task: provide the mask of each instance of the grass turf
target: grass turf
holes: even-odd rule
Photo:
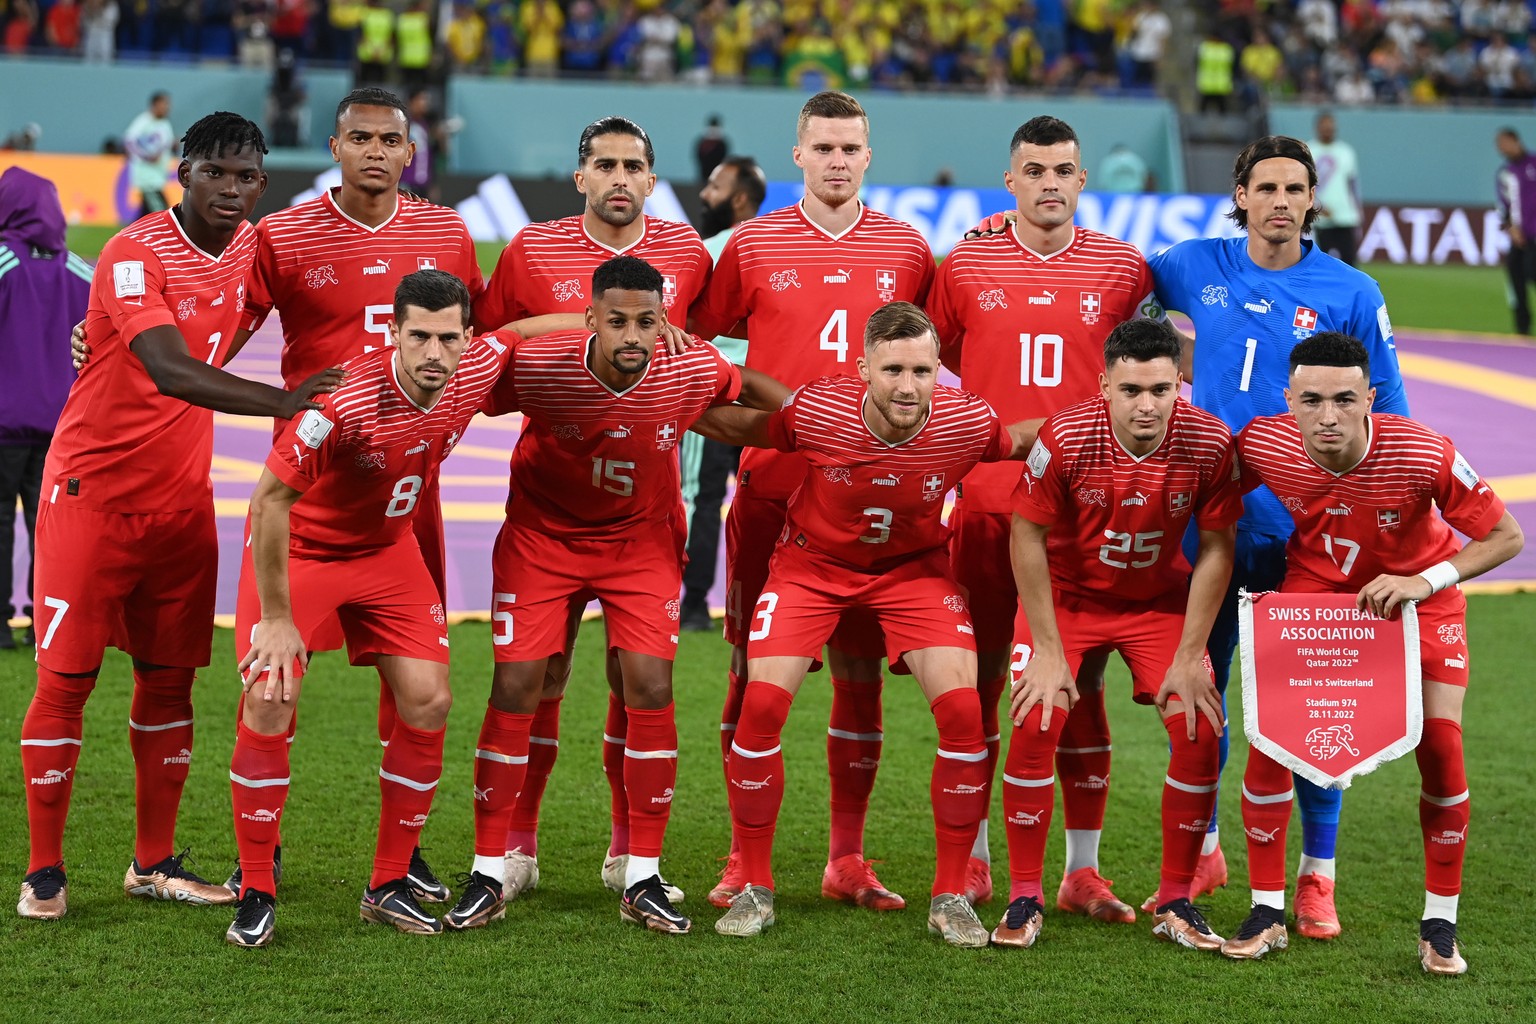
[[[676,668],[681,765],[664,870],[687,894],[697,934],[669,939],[623,924],[597,876],[607,837],[607,791],[599,773],[603,695],[599,623],[585,626],[565,707],[561,756],[545,800],[540,888],[509,906],[506,920],[476,932],[421,940],[359,923],[355,910],[374,839],[377,805],[374,673],[346,668],[336,654],[317,656],[305,693],[285,821],[285,867],[276,944],[266,951],[239,951],[221,942],[231,910],[129,901],[119,887],[132,848],[132,768],[125,740],[129,679],[125,658],[111,656],[89,708],[67,844],[71,913],[57,924],[0,917],[0,1019],[13,1020],[515,1020],[976,1020],[998,1016],[1069,1020],[1530,1020],[1536,1010],[1536,946],[1523,926],[1534,871],[1527,835],[1536,768],[1524,753],[1536,722],[1522,674],[1536,595],[1472,598],[1473,687],[1465,728],[1474,805],[1461,936],[1473,973],[1459,980],[1424,977],[1414,957],[1422,878],[1415,767],[1407,757],[1358,782],[1347,799],[1340,844],[1342,939],[1327,945],[1304,940],[1260,963],[1231,963],[1156,943],[1146,922],[1110,927],[1051,912],[1040,944],[1030,951],[952,951],[923,929],[933,850],[926,784],[936,735],[911,681],[887,687],[885,752],[870,817],[867,848],[886,883],[909,898],[907,911],[882,915],[826,903],[817,896],[826,843],[825,676],[809,679],[784,734],[789,786],[777,846],[780,924],[757,941],[721,939],[710,927],[718,914],[703,901],[727,844],[728,824],[716,742],[727,650],[715,636],[686,634]],[[1116,757],[1103,863],[1124,899],[1137,904],[1157,883],[1157,798],[1167,753],[1155,715],[1124,700],[1129,685],[1117,659],[1111,681]],[[235,695],[230,635],[218,634],[215,665],[198,682],[199,739],[179,830],[210,879],[221,880],[233,860],[227,775]],[[443,781],[426,837],[429,859],[445,878],[467,867],[472,848],[471,763],[490,668],[488,626],[468,623],[453,629],[455,694]],[[1228,935],[1247,912],[1238,787],[1246,746],[1235,742],[1221,814],[1233,884],[1208,900],[1212,926]],[[16,885],[27,860],[23,792],[15,769],[0,776],[0,860]],[[26,653],[0,655],[0,722],[13,745],[34,681]],[[989,927],[1001,913],[1007,873],[997,799],[991,821],[999,899],[982,911]],[[1060,878],[1060,827],[1047,855],[1047,886]]]

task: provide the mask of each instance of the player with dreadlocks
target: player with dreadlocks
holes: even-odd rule
[[[67,911],[62,841],[82,734],[83,707],[95,684],[105,647],[115,646],[132,656],[134,685],[128,734],[135,763],[136,842],[124,884],[127,895],[200,904],[234,902],[234,894],[191,873],[175,850],[175,822],[193,746],[192,687],[196,668],[209,664],[218,549],[211,484],[212,412],[288,418],[315,405],[310,398],[337,385],[338,371],[323,371],[292,392],[236,377],[217,368],[239,325],[245,282],[255,251],[255,233],[247,220],[268,182],[261,165],[266,146],[259,126],[233,113],[219,112],[197,121],[186,133],[178,175],[185,197],[174,208],[145,216],[107,241],[94,275],[85,327],[94,365],[75,384],[64,407],[45,468],[37,532],[38,682],[20,733],[31,847],[17,912],[26,918],[59,918]]]

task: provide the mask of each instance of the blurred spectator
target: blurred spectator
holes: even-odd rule
[[[553,76],[558,72],[561,46],[560,42],[565,20],[559,4],[554,0],[524,0],[518,19],[523,41],[525,66],[530,76]]]
[[[314,9],[312,0],[272,0],[270,31],[275,48],[279,51],[286,49],[293,51],[296,57],[305,57],[309,51],[309,35],[310,19]]]
[[[1528,152],[1514,129],[1505,127],[1496,134],[1496,146],[1505,163],[1496,174],[1496,200],[1502,226],[1508,234],[1510,248],[1505,258],[1509,281],[1509,296],[1516,332],[1529,336],[1532,326],[1528,289],[1536,284],[1536,156]]]
[[[55,0],[45,16],[45,37],[50,48],[72,54],[79,48],[81,40],[81,10],[75,0]]]
[[[1306,36],[1316,47],[1325,49],[1333,45],[1338,39],[1338,25],[1336,8],[1332,0],[1301,0],[1296,9],[1296,17]]]
[[[141,195],[141,216],[167,209],[169,204],[164,193],[174,152],[177,136],[168,118],[171,110],[170,93],[158,91],[151,95],[147,109],[135,117],[124,133],[123,145],[129,159],[129,182]]]
[[[1333,99],[1341,105],[1356,106],[1371,103],[1375,97],[1375,91],[1359,66],[1355,65],[1336,79],[1333,91]]]
[[[1315,120],[1316,138],[1307,143],[1313,154],[1317,175],[1315,202],[1319,212],[1312,229],[1316,245],[1353,267],[1356,262],[1359,232],[1363,217],[1358,176],[1358,158],[1353,146],[1338,138],[1336,119],[1331,113],[1323,112]]]
[[[397,59],[403,85],[408,92],[425,87],[429,79],[434,58],[434,38],[430,0],[410,0],[409,6],[397,16],[395,27]]]
[[[119,19],[119,9],[116,0],[85,0],[82,10],[81,20],[83,45],[82,52],[85,61],[93,63],[108,63],[113,60],[116,48],[116,31]]]
[[[41,126],[35,122],[29,122],[18,131],[0,139],[0,151],[35,151],[37,143],[42,133]],[[108,140],[115,145],[119,145],[116,140]]]
[[[54,184],[17,166],[0,174],[0,349],[10,386],[0,427],[0,602],[7,620],[19,610],[14,606],[13,553],[16,506],[21,503],[30,546],[34,536],[45,461],[58,417],[75,377],[66,338],[74,324],[85,317],[92,275],[88,263],[67,251],[65,216]],[[17,644],[7,621],[0,621],[0,648],[14,649]],[[32,573],[29,565],[24,615],[31,617]],[[35,633],[29,625],[25,642],[35,643]]]
[[[517,35],[517,13],[516,0],[491,0],[482,7],[487,29],[488,56],[491,72],[508,76],[515,71],[520,53]]]
[[[841,50],[831,36],[830,31],[824,19],[814,18],[803,21],[792,32],[786,42],[783,60],[784,84],[809,92],[840,88],[846,83],[847,71]]]
[[[642,80],[667,80],[673,78],[677,71],[678,44],[682,26],[676,16],[659,0],[639,0],[638,6],[644,12],[638,20],[637,25],[640,39],[636,59],[636,70]]]
[[[37,10],[30,0],[12,0],[10,18],[5,27],[3,47],[6,52],[14,54],[25,53],[31,44],[38,24]]]
[[[1520,55],[1502,35],[1494,35],[1483,50],[1478,59],[1485,87],[1490,95],[1496,98],[1503,98],[1513,89],[1516,73],[1521,61]]]
[[[242,67],[270,68],[275,65],[275,47],[271,33],[271,0],[236,0],[231,22],[237,38],[236,48],[237,58]]]
[[[367,10],[366,0],[329,0],[327,17],[321,22],[322,36],[319,53],[327,59],[349,62],[355,58],[362,20]]]
[[[1116,143],[1101,161],[1096,175],[1089,177],[1089,187],[1093,190],[1112,193],[1139,193],[1151,191],[1155,188],[1147,163],[1124,143]]]
[[[1158,67],[1163,58],[1168,40],[1172,32],[1172,22],[1156,0],[1143,0],[1132,13],[1130,20],[1130,35],[1126,50],[1132,69],[1128,85],[1146,88],[1155,86]]]
[[[1212,30],[1207,33],[1198,46],[1196,56],[1196,85],[1199,96],[1199,108],[1202,113],[1213,112],[1220,114],[1227,114],[1234,89],[1234,67],[1236,56],[1234,46]]]
[[[590,0],[575,0],[570,7],[569,15],[562,33],[562,46],[561,67],[565,70],[582,74],[597,74],[602,70],[605,57],[607,30],[595,4]]]
[[[307,91],[299,75],[297,58],[292,50],[284,49],[277,55],[272,84],[269,90],[267,110],[268,140],[272,145],[280,147],[300,147],[308,142],[309,116]]]
[[[1279,48],[1274,45],[1269,36],[1263,29],[1257,29],[1254,34],[1253,41],[1242,50],[1239,62],[1243,74],[1250,87],[1250,98],[1257,101],[1278,95],[1284,80],[1284,56]]]
[[[705,130],[694,143],[694,153],[698,174],[698,181],[707,183],[712,172],[725,158],[729,151],[729,141],[724,135],[721,129],[722,121],[719,114],[711,114],[707,117]]]
[[[416,146],[411,161],[404,169],[400,185],[419,197],[435,201],[435,171],[441,157],[438,151],[438,120],[433,109],[431,92],[424,89],[412,94],[409,101],[410,141]]]
[[[201,4],[194,0],[157,0],[151,5],[154,46],[157,52],[171,51],[195,54],[199,48],[200,36]]]
[[[355,78],[358,85],[378,84],[387,81],[394,62],[395,46],[394,40],[395,26],[395,13],[380,0],[367,0],[367,4],[359,23],[359,34],[356,46],[357,68]]]
[[[446,29],[448,55],[455,70],[477,70],[484,64],[486,55],[486,24],[471,0],[455,0],[452,17]]]

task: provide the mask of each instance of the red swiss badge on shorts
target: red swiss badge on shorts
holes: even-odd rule
[[[1241,593],[1240,616],[1244,728],[1251,745],[1319,786],[1342,789],[1354,778],[1413,750],[1420,740],[1423,714],[1418,624],[1414,605],[1405,605],[1399,618],[1386,621],[1356,607],[1354,594]]]

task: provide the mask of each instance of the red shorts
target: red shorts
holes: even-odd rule
[[[961,503],[952,512],[950,524],[952,530],[950,550],[955,575],[970,606],[976,632],[976,647],[982,652],[1008,649],[1013,639],[1015,618],[1018,611],[1018,596],[1011,566],[1010,547],[1012,514],[970,511]]]
[[[1092,599],[1053,590],[1055,615],[1069,671],[1075,679],[1084,658],[1091,653],[1119,652],[1132,673],[1134,702],[1152,704],[1174,659],[1183,631],[1188,594],[1182,588],[1152,601],[1120,601]],[[1016,618],[1014,647],[1010,670],[1014,685],[1032,655],[1032,635],[1022,609]],[[1203,659],[1207,673],[1212,672],[1208,655]]]
[[[785,527],[787,500],[754,497],[738,489],[732,501],[726,520],[727,572],[727,613],[725,623],[725,640],[734,646],[747,648],[755,608],[769,576],[771,562]],[[853,657],[880,658],[887,647],[877,622],[865,609],[855,609],[840,621],[830,635],[831,646]],[[819,649],[814,656],[820,662]]]
[[[681,535],[671,523],[598,539],[572,539],[553,536],[532,525],[509,519],[498,533],[493,552],[493,654],[497,663],[533,661],[570,651],[567,623],[572,610],[595,598],[602,606],[609,647],[671,660],[676,656],[682,570]]]
[[[290,601],[296,626],[308,651],[316,650],[312,638],[339,622],[352,665],[375,665],[379,656],[396,656],[446,664],[450,655],[443,605],[413,538],[406,536],[387,549],[336,560],[290,556],[288,563]],[[253,631],[262,616],[249,545],[244,553],[238,591],[235,636],[237,661],[248,652]]]
[[[951,573],[948,552],[942,549],[917,557],[881,574],[858,572],[818,559],[789,546],[780,548],[773,561],[767,582],[755,608],[748,646],[749,659],[785,656],[817,658],[847,612],[860,609],[884,637],[885,656],[895,665],[907,651],[936,647],[959,647],[974,651],[973,627],[966,604]]]
[[[35,570],[37,662],[45,668],[58,673],[85,673],[100,667],[105,647],[116,647],[145,664],[197,669],[210,663],[218,561],[216,525],[211,501],[204,507],[171,513],[127,514],[82,508],[65,499],[42,502],[37,520]]]

